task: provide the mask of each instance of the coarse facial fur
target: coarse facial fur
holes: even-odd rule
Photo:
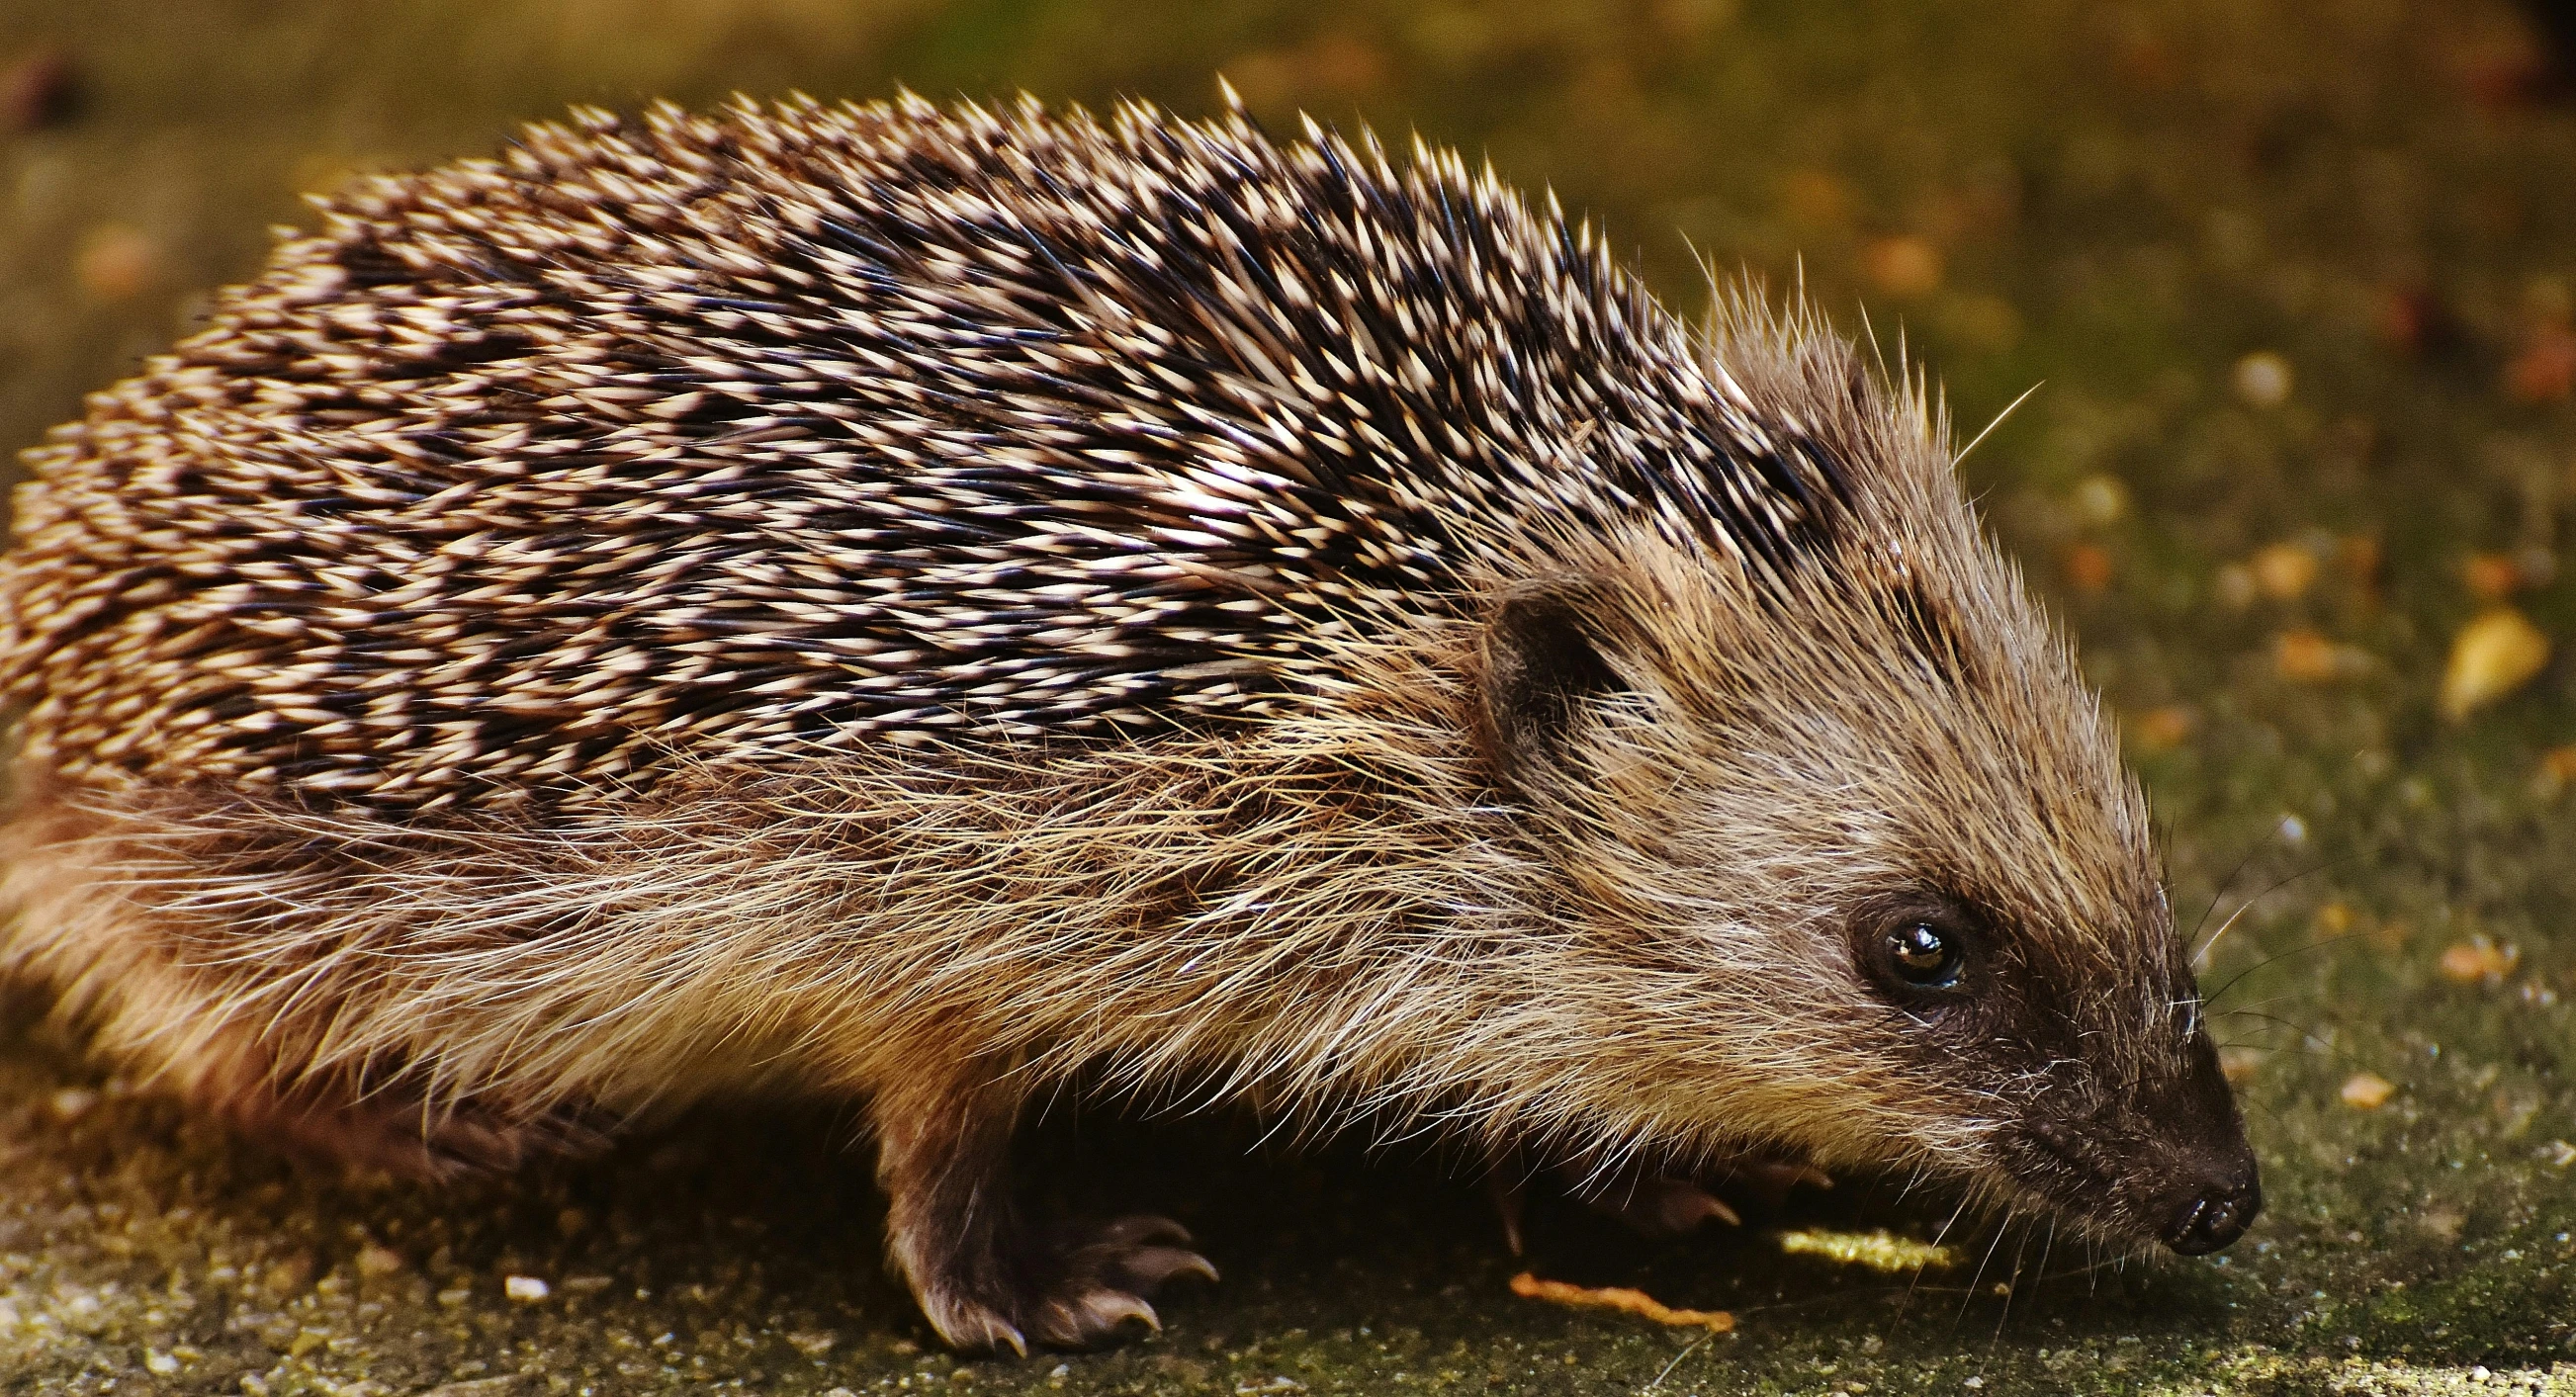
[[[1140,1316],[1157,1281],[1207,1267],[1156,1219],[1082,1232],[1020,1221],[1001,1164],[1022,1104],[1075,1078],[1155,1099],[1256,1101],[1309,1127],[1427,1128],[1596,1171],[1711,1165],[1749,1149],[1925,1171],[2120,1244],[2225,1245],[2258,1207],[2252,1165],[2160,887],[2141,799],[2074,665],[1969,513],[1921,391],[1890,389],[1812,319],[1729,294],[1704,334],[1677,324],[1579,230],[1436,150],[1402,163],[1320,132],[1277,145],[1244,120],[943,110],[909,99],[856,109],[795,101],[534,128],[504,157],[360,187],[183,343],[35,452],[0,590],[0,689],[26,709],[20,795],[5,838],[11,965],[53,985],[106,1051],[284,1140],[430,1174],[584,1143],[636,1113],[721,1093],[791,1090],[866,1101],[892,1206],[889,1248],[942,1335],[966,1347],[1094,1342]]]

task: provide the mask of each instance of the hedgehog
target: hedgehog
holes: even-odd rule
[[[1095,1345],[1152,1324],[1158,1285],[1215,1270],[1165,1218],[1041,1219],[1024,1207],[1010,1145],[1024,1114],[1057,1094],[1172,1110],[1239,1104],[1309,1135],[1420,1136],[1556,1177],[1610,1209],[1686,1221],[1725,1211],[1700,1185],[1750,1161],[1906,1172],[2119,1249],[2225,1247],[2258,1211],[2257,1172],[2164,891],[2143,796],[2070,652],[1970,509],[1926,377],[1863,357],[1799,299],[1722,286],[1705,325],[1668,313],[1584,223],[1417,139],[1408,156],[1316,125],[1276,140],[1229,97],[1221,114],[792,98],[535,124],[499,156],[355,185],[184,339],[31,452],[0,588],[0,685],[21,733],[0,847],[8,966],[126,1069],[279,1146],[433,1178],[597,1146],[654,1114],[715,1098],[849,1102],[876,1146],[890,1260],[941,1337],[966,1350]]]

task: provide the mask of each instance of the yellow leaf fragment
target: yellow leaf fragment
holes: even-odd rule
[[[2179,746],[2190,738],[2197,724],[2197,717],[2191,709],[2176,704],[2148,710],[2137,715],[2130,725],[2130,731],[2140,749],[2151,751],[2163,751]]]
[[[2395,1084],[2373,1073],[2363,1072],[2352,1076],[2341,1087],[2339,1096],[2344,1103],[2357,1109],[2375,1110],[2386,1104],[2396,1092]]]
[[[2498,980],[2511,973],[2519,961],[2519,947],[2509,944],[2500,946],[2485,936],[2477,935],[2446,948],[2439,959],[2439,969],[2446,978],[2463,983]]]
[[[1852,1233],[1806,1230],[1782,1232],[1778,1239],[1784,1252],[1815,1255],[1845,1264],[1860,1265],[1884,1272],[1908,1272],[1930,1267],[1953,1267],[1958,1259],[1950,1249],[1900,1237],[1882,1230],[1865,1233]]]
[[[1607,1309],[1630,1313],[1664,1325],[1704,1327],[1719,1334],[1733,1330],[1735,1321],[1729,1312],[1674,1309],[1635,1289],[1620,1287],[1584,1287],[1565,1282],[1542,1279],[1524,1271],[1511,1278],[1510,1287],[1515,1295],[1570,1307]]]
[[[2315,630],[2300,628],[2281,632],[2275,639],[2274,653],[2276,669],[2284,678],[2303,683],[2324,683],[2340,677],[2348,667],[2348,648],[2336,644]]]
[[[2479,707],[2511,693],[2526,684],[2546,666],[2551,648],[2550,639],[2514,608],[2500,607],[2485,612],[2456,635],[2441,685],[2440,708],[2444,716],[2457,721]]]

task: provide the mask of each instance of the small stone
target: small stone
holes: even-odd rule
[[[2474,620],[2455,637],[2441,685],[2439,705],[2444,716],[2455,721],[2484,705],[2514,692],[2539,674],[2548,662],[2551,641],[2517,610],[2498,606]]]
[[[361,1276],[372,1279],[394,1275],[404,1270],[407,1264],[401,1254],[381,1246],[371,1245],[362,1249],[355,1259],[355,1266]]]
[[[818,1358],[829,1352],[839,1342],[839,1334],[829,1331],[801,1331],[790,1333],[785,1337],[788,1344],[804,1355]]]
[[[2251,605],[2258,596],[2258,589],[2250,568],[2238,563],[2221,565],[2215,574],[2214,589],[2218,600],[2230,609],[2241,610]]]
[[[47,1100],[48,1109],[58,1122],[69,1122],[86,1113],[96,1105],[100,1097],[97,1091],[83,1087],[67,1087],[55,1091]]]
[[[509,1300],[522,1303],[536,1303],[546,1300],[551,1292],[548,1283],[539,1278],[521,1275],[511,1275],[504,1279],[504,1293]]]
[[[2257,552],[2248,565],[2257,589],[2265,596],[2276,601],[2294,600],[2305,594],[2313,584],[2319,572],[2319,561],[2316,554],[2305,546],[2293,543],[2281,543],[2268,546]]]
[[[2097,473],[2086,477],[2076,485],[2069,498],[2073,511],[2086,525],[2100,527],[2114,523],[2125,515],[2129,507],[2129,496],[2125,485],[2114,477]]]
[[[2544,1158],[2554,1168],[2565,1169],[2576,1162],[2576,1145],[2562,1139],[2553,1139],[2544,1149]]]
[[[2460,983],[2495,982],[2512,972],[2519,960],[2519,947],[2510,944],[2499,946],[2482,934],[2445,948],[2439,960],[2439,970],[2447,978]]]
[[[2257,408],[2275,408],[2288,400],[2293,387],[2294,375],[2290,363],[2280,354],[2266,350],[2245,355],[2236,362],[2231,375],[2231,383],[2240,399]]]
[[[167,1376],[177,1373],[181,1365],[179,1361],[174,1355],[146,1347],[144,1358],[144,1365],[148,1371],[159,1376]]]
[[[2373,1073],[2363,1072],[2349,1077],[2340,1088],[2339,1095],[2344,1104],[2362,1110],[2377,1110],[2388,1102],[2397,1090],[2395,1084]]]

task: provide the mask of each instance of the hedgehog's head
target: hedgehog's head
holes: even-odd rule
[[[2207,1253],[2236,1239],[2260,1207],[2255,1164],[2201,1015],[2198,991],[2163,892],[2142,797],[2071,658],[1979,529],[1930,433],[1881,429],[1816,447],[1848,454],[1849,503],[1786,564],[1764,563],[1644,524],[1579,556],[1560,551],[1488,599],[1475,662],[1482,750],[1522,824],[1552,905],[1574,909],[1567,953],[1587,960],[1550,989],[1560,1052],[1610,1066],[1606,1079],[1567,1083],[1616,1139],[1718,1142],[1750,1132],[1802,1149],[1822,1163],[1919,1166],[2004,1202],[2062,1218],[2102,1240]]]

